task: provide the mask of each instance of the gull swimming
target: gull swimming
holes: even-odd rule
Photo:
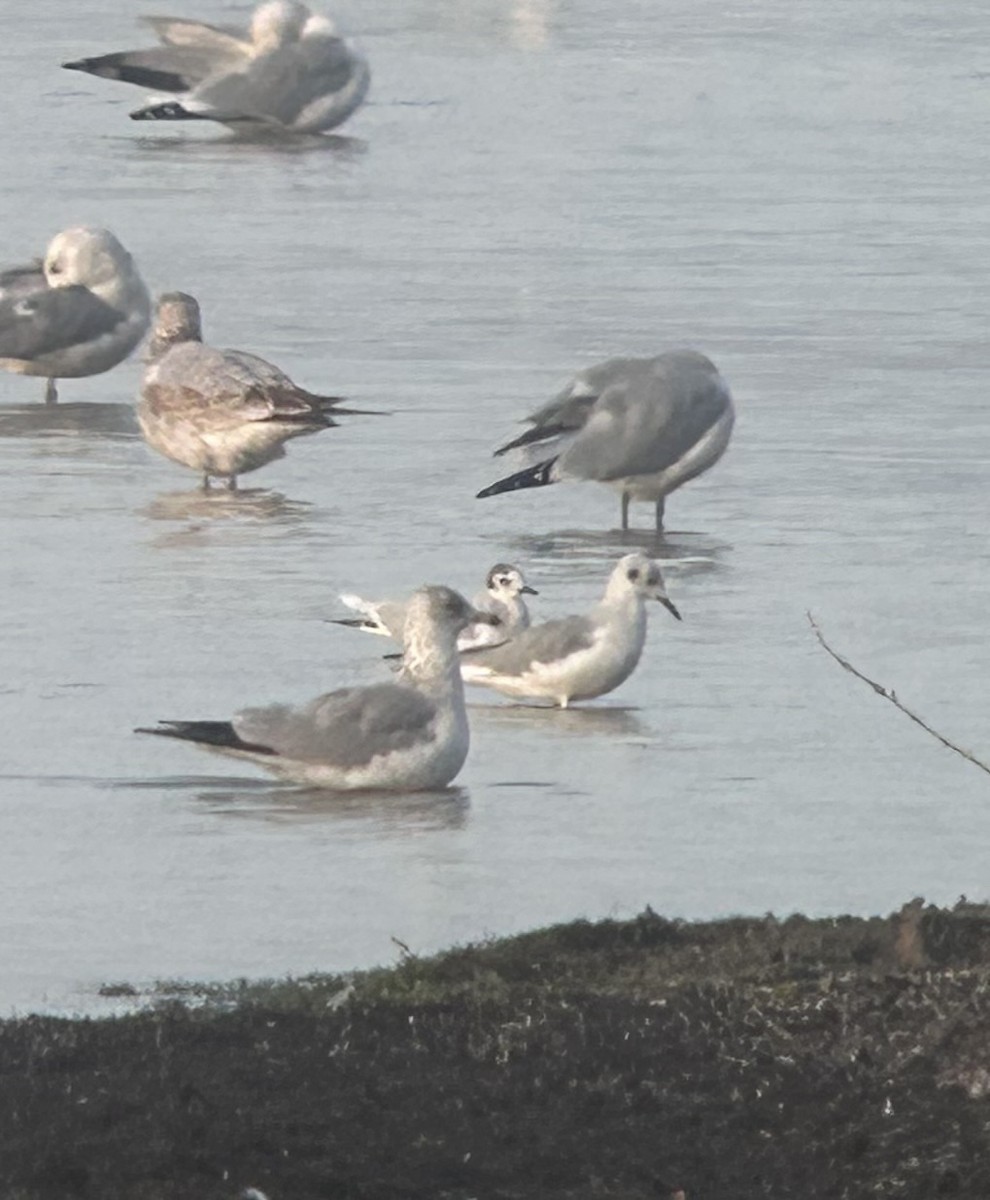
[[[470,737],[456,647],[456,635],[473,622],[495,620],[490,614],[477,612],[456,590],[436,585],[420,587],[409,600],[403,636],[405,656],[396,681],[332,691],[297,709],[283,704],[243,710],[230,721],[161,721],[158,726],[135,731],[191,741],[208,749],[253,762],[276,775],[297,783],[340,790],[379,789],[410,791],[444,788],[457,775],[466,760]]]
[[[272,0],[255,8],[247,31],[170,18],[148,19],[162,46],[117,53],[65,63],[64,67],[180,95],[178,100],[154,101],[130,113],[134,120],[211,120],[238,128],[250,125],[271,131],[304,134],[323,133],[341,124],[363,103],[370,85],[370,70],[364,57],[339,34],[332,20],[293,0]]]
[[[101,374],[124,360],[140,342],[149,325],[151,303],[149,293],[129,253],[112,233],[102,228],[72,227],[57,234],[49,244],[43,260],[0,272],[0,366],[14,373],[46,377],[45,402],[53,405],[58,399],[56,380]]]
[[[461,655],[461,672],[465,682],[489,687],[508,696],[550,700],[563,709],[573,701],[595,698],[614,690],[632,674],[640,659],[646,639],[645,599],[657,599],[679,621],[681,616],[665,590],[659,564],[641,553],[621,557],[611,574],[602,600],[589,614],[571,616],[531,626],[500,646],[471,650]]]
[[[530,615],[523,595],[537,595],[538,591],[527,584],[521,570],[511,564],[497,563],[487,573],[484,589],[472,599],[474,608],[497,618],[496,623],[478,622],[464,629],[458,638],[457,645],[459,650],[500,643],[530,625]],[[352,593],[342,593],[339,598],[346,606],[363,615],[357,618],[333,619],[334,623],[390,638],[401,643],[408,603],[401,600],[370,601]]]
[[[656,507],[656,530],[663,531],[665,496],[713,466],[726,450],[734,424],[734,407],[729,387],[710,359],[696,351],[680,349],[648,359],[615,358],[580,371],[558,396],[527,419],[533,427],[495,451],[496,456],[524,447],[538,462],[483,489],[477,498],[530,487],[540,487],[565,480],[587,480],[604,483],[620,491],[622,530],[629,529],[629,505],[632,500],[652,500]]]
[[[238,476],[285,456],[284,443],[293,438],[317,432],[338,425],[330,413],[353,415],[363,410],[342,409],[343,397],[315,395],[300,387],[274,365],[247,352],[213,349],[202,342],[200,310],[196,299],[178,291],[159,297],[137,412],[140,428],[147,443],[166,457],[203,475],[203,488],[209,490],[211,478],[225,478],[228,490],[236,490]]]

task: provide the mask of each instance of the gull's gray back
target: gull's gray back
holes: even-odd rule
[[[336,37],[314,37],[276,49],[260,56],[245,69],[208,80],[194,92],[194,99],[220,118],[252,117],[273,120],[290,127],[307,106],[320,98],[346,87],[355,64],[345,41]]]
[[[626,360],[622,370],[614,370],[585,424],[558,460],[561,475],[605,482],[661,472],[682,458],[732,405],[729,391],[713,364],[705,356],[692,351],[672,351],[651,360]]]
[[[436,705],[418,690],[398,684],[382,683],[367,687],[342,689],[323,695],[300,709],[279,705],[244,710],[235,717],[233,723],[237,734],[246,741],[269,747],[287,759],[348,769],[365,766],[376,756],[409,749],[432,740]]]
[[[584,649],[590,648],[594,641],[594,628],[590,618],[583,616],[571,616],[542,623],[519,632],[508,641],[495,647],[469,651],[464,656],[464,661],[470,664],[485,667],[504,675],[521,675],[535,663],[551,663]]]

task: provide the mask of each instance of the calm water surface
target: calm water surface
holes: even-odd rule
[[[152,288],[196,293],[213,340],[271,356],[305,385],[394,411],[297,443],[237,497],[199,495],[193,478],[143,447],[130,416],[140,365],[63,386],[64,408],[44,412],[39,381],[0,375],[0,662],[4,751],[0,765],[0,1008],[93,1009],[101,981],[272,975],[392,961],[397,937],[417,952],[561,919],[655,910],[694,918],[741,911],[877,912],[919,893],[939,902],[987,894],[990,782],[842,671],[813,642],[804,613],[810,607],[835,645],[961,743],[988,759],[987,681],[990,237],[985,166],[990,8],[887,0],[757,0],[739,5],[656,0],[365,0],[339,9],[375,66],[374,101],[326,145],[282,149],[242,145],[216,130],[135,127],[125,117],[140,92],[57,70],[59,61],[133,44],[140,0],[45,1],[0,10],[0,63],[13,119],[2,128],[2,260],[18,261],[70,223],[105,223],[131,248]],[[340,588],[387,595],[432,580],[474,590],[490,563],[507,558],[523,566],[547,615],[592,603],[616,556],[639,544],[672,559],[667,585],[686,619],[677,625],[658,606],[642,667],[620,691],[580,712],[526,711],[481,691],[472,696],[473,753],[454,791],[434,796],[339,798],[284,790],[192,748],[132,736],[131,727],[163,717],[225,717],[244,703],[305,699],[337,685],[382,678],[381,643],[323,623]],[[476,502],[472,494],[498,474],[489,452],[575,368],[616,353],[652,353],[681,344],[709,352],[734,386],[741,415],[724,463],[667,505],[674,532],[663,542],[617,534],[618,499],[604,489],[559,487]],[[178,2],[174,10],[228,20],[244,10]]]

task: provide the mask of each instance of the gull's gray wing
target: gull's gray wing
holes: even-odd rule
[[[682,458],[732,405],[729,390],[709,358],[692,351],[674,351],[640,364],[614,380],[601,394],[582,429],[557,460],[559,476],[605,482],[661,472]]]
[[[127,316],[106,303],[83,286],[77,285],[60,288],[49,288],[42,279],[42,287],[32,290],[26,283],[14,284],[13,290],[0,296],[0,358],[29,361],[58,350],[91,342],[113,331]]]
[[[106,54],[62,64],[67,69],[81,71],[99,77],[113,79],[162,92],[179,93],[189,91],[219,73],[234,70],[249,59],[252,47],[243,32],[179,18],[149,17],[144,20],[151,26],[162,45],[155,47]]]
[[[314,37],[287,45],[259,56],[242,69],[207,81],[195,90],[186,105],[189,111],[221,121],[244,119],[273,122],[289,127],[312,102],[346,87],[356,62],[343,39],[335,37]]]
[[[526,419],[532,427],[494,452],[497,457],[511,450],[530,445],[539,446],[580,430],[586,422],[593,407],[602,393],[617,380],[625,377],[645,360],[615,358],[582,370],[551,400]]]
[[[165,418],[190,415],[213,430],[253,421],[287,421],[328,428],[335,423],[319,406],[271,364],[244,353],[223,351],[195,342],[184,342],[173,347],[147,370],[142,388],[142,401],[155,416]]]
[[[22,298],[27,295],[46,290],[48,285],[44,275],[42,260],[35,260],[28,264],[3,269],[0,273],[0,301],[15,298]]]
[[[382,683],[366,687],[341,689],[321,696],[302,708],[279,705],[244,710],[234,718],[233,725],[238,735],[246,741],[270,748],[283,757],[303,762],[328,764],[345,769],[363,766],[377,756],[410,749],[434,740],[437,709],[434,703],[416,689],[393,683]]]
[[[584,616],[572,616],[542,623],[519,632],[508,641],[498,646],[467,650],[461,655],[463,663],[488,669],[501,675],[516,676],[524,674],[535,664],[552,663],[593,645],[595,638],[594,626],[589,618]]]

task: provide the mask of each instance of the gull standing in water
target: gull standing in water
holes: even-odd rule
[[[478,622],[464,629],[457,640],[458,650],[464,650],[479,646],[499,644],[530,625],[530,616],[523,595],[538,595],[537,591],[527,584],[520,569],[510,564],[498,563],[488,572],[484,590],[479,592],[472,601],[475,608],[497,618],[496,623]],[[369,601],[351,593],[342,593],[339,598],[346,606],[362,614],[359,618],[333,619],[334,623],[390,638],[401,643],[408,603],[400,600]]]
[[[63,64],[69,68],[181,95],[175,100],[152,102],[131,113],[134,120],[210,120],[238,128],[252,126],[273,132],[308,134],[323,133],[341,124],[362,104],[371,82],[367,61],[338,32],[332,20],[293,0],[272,0],[255,9],[247,32],[169,18],[149,19],[163,46],[144,50],[122,52]]]
[[[710,359],[692,350],[674,350],[651,359],[615,358],[581,371],[556,398],[528,418],[533,428],[496,450],[496,456],[524,446],[540,461],[479,491],[478,498],[525,488],[544,486],[565,480],[587,480],[604,483],[620,491],[622,530],[629,528],[629,506],[632,499],[655,502],[657,531],[663,530],[665,496],[711,467],[724,454],[734,425],[734,406],[728,386]]]
[[[301,388],[270,362],[243,351],[214,349],[202,343],[199,305],[192,296],[179,292],[159,297],[137,413],[141,431],[149,445],[167,457],[202,474],[204,490],[209,488],[211,478],[225,478],[228,490],[236,490],[238,476],[285,456],[285,441],[338,425],[330,414],[369,415],[364,410],[340,409],[343,398],[313,394]]]
[[[478,612],[457,592],[444,586],[424,586],[415,592],[408,603],[403,639],[406,654],[397,681],[333,691],[300,708],[281,705],[242,710],[231,722],[203,721],[164,721],[154,728],[136,730],[193,742],[206,748],[253,762],[280,777],[306,785],[342,790],[377,789],[411,791],[444,788],[462,768],[469,749],[469,730],[455,642],[458,633],[473,622],[495,620],[491,615]]]
[[[147,331],[150,317],[150,296],[130,255],[112,233],[101,228],[75,227],[59,232],[49,244],[43,261],[0,272],[0,366],[15,373],[46,377],[45,402],[53,405],[57,400],[56,379],[96,375],[113,368],[130,354]]]
[[[590,699],[611,692],[630,676],[640,660],[646,637],[645,599],[657,599],[680,621],[679,612],[666,592],[658,563],[639,553],[621,557],[609,578],[602,601],[587,615],[577,615],[533,625],[500,646],[470,650],[461,656],[461,669],[464,682],[490,687],[508,696],[547,699],[564,709],[574,700]]]

